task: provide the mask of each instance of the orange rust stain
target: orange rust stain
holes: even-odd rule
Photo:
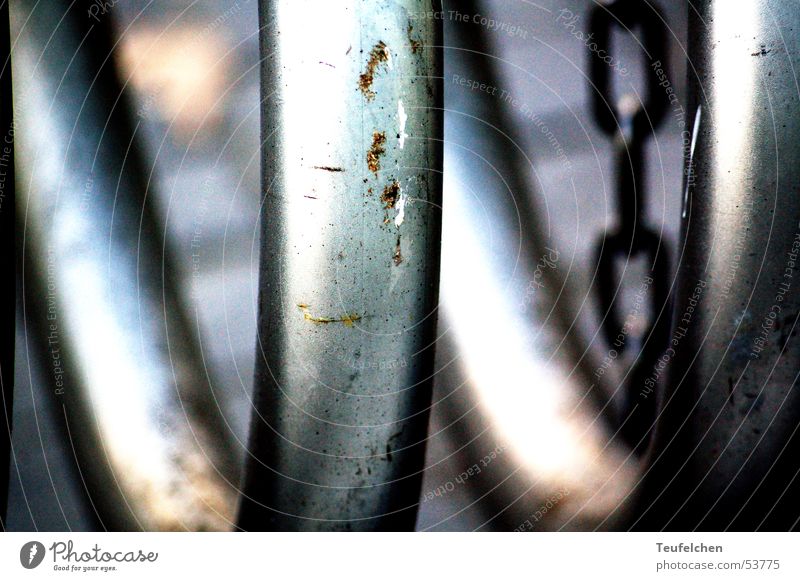
[[[360,75],[359,82],[359,87],[362,93],[367,100],[372,100],[376,94],[372,89],[375,75],[379,66],[386,63],[389,59],[390,54],[387,46],[383,41],[379,41],[371,51],[365,72]]]
[[[380,168],[380,158],[385,152],[384,146],[386,142],[386,136],[385,132],[376,132],[373,133],[373,139],[372,144],[367,154],[367,162],[369,170],[376,174],[377,174]]]
[[[384,205],[386,209],[390,209],[394,208],[400,193],[400,186],[399,182],[395,181],[393,183],[385,187],[381,196],[381,201]]]

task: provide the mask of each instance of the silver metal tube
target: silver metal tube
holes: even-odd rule
[[[650,529],[788,529],[796,526],[800,508],[796,501],[800,466],[796,433],[800,416],[800,394],[795,386],[800,368],[797,334],[800,309],[800,195],[800,95],[796,73],[800,64],[800,3],[768,0],[750,0],[736,3],[708,0],[690,5],[689,113],[695,124],[686,128],[685,146],[689,161],[672,348],[667,352],[670,380],[639,508],[633,526]]]
[[[17,135],[22,179],[19,200],[23,234],[22,242],[26,349],[41,352],[49,364],[47,393],[64,412],[69,437],[102,525],[109,529],[182,530],[224,530],[230,528],[236,501],[235,459],[194,338],[182,314],[173,280],[173,269],[147,191],[146,168],[138,150],[136,133],[128,115],[128,101],[116,76],[108,20],[96,24],[79,5],[22,1],[11,7],[16,33],[15,56]]]
[[[385,4],[360,1],[264,0],[261,4],[263,71],[263,200],[259,330],[255,410],[252,424],[251,453],[239,523],[243,529],[361,530],[413,528],[418,502],[433,366],[441,226],[442,113],[441,108],[441,20],[420,17],[436,8],[431,0],[405,0]]]

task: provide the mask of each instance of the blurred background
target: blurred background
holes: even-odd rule
[[[608,363],[609,346],[600,332],[602,314],[592,287],[597,273],[595,242],[615,223],[616,161],[613,141],[597,127],[591,112],[590,53],[586,39],[592,0],[444,2],[445,167],[443,257],[435,386],[417,527],[421,530],[586,530],[619,528],[639,480],[640,461],[603,418],[621,405],[619,392],[637,345]],[[260,184],[259,55],[257,1],[122,0],[97,4],[96,16],[110,25],[112,54],[128,100],[121,103],[131,118],[157,234],[173,255],[175,300],[195,341],[230,444],[227,453],[233,483],[246,454],[256,340]],[[91,530],[99,526],[82,471],[75,471],[75,448],[63,433],[61,404],[53,405],[53,382],[24,306],[19,307],[12,471],[8,524],[9,530]],[[667,247],[676,245],[682,195],[683,127],[668,117],[645,143],[647,217]],[[44,36],[31,32],[38,10],[66,14],[66,5],[23,1],[12,7],[12,29],[16,111],[27,134],[58,113],[47,100],[35,99]],[[621,32],[613,37],[613,55],[630,74],[611,76],[622,109],[643,86],[648,71],[637,36]],[[684,102],[686,3],[662,0],[671,86]],[[53,168],[33,140],[16,158],[22,182],[32,184]],[[644,270],[631,263],[623,296],[631,305]],[[33,228],[36,214],[20,201],[20,228]],[[631,318],[634,331],[645,327],[647,311]],[[78,186],[90,200],[93,187]]]

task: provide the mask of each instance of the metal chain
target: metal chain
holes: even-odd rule
[[[621,354],[630,342],[630,335],[625,331],[618,298],[623,282],[617,279],[615,264],[620,260],[626,261],[642,255],[650,268],[648,291],[651,319],[641,337],[642,348],[627,378],[625,407],[620,419],[620,434],[639,452],[644,448],[655,418],[656,396],[642,393],[642,383],[666,346],[670,332],[669,281],[671,260],[668,249],[658,232],[647,223],[645,209],[645,181],[646,171],[644,149],[646,139],[655,132],[667,113],[668,101],[656,75],[648,74],[651,63],[661,61],[663,70],[667,66],[665,32],[660,14],[652,3],[639,0],[617,0],[608,4],[595,6],[591,14],[590,24],[598,47],[609,52],[612,28],[616,25],[629,32],[639,27],[646,80],[645,95],[632,112],[618,108],[612,94],[612,67],[595,53],[590,56],[590,80],[593,86],[592,110],[596,122],[603,132],[615,139],[617,180],[616,199],[617,223],[614,229],[604,233],[596,244],[598,271],[596,290],[603,315],[602,330],[606,341]]]

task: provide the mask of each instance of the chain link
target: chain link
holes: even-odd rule
[[[646,222],[645,191],[646,161],[644,147],[647,138],[655,132],[667,113],[668,101],[656,75],[648,74],[650,64],[661,60],[662,68],[667,66],[665,32],[661,15],[651,2],[639,0],[617,0],[607,4],[597,4],[591,14],[590,25],[598,46],[609,52],[612,29],[615,25],[633,35],[632,29],[639,28],[646,81],[643,100],[636,93],[637,105],[626,109],[618,106],[612,94],[612,68],[595,54],[590,57],[590,81],[593,86],[592,112],[596,123],[605,134],[614,138],[617,176],[616,193],[617,225],[600,236],[595,249],[598,268],[596,290],[603,316],[601,326],[604,337],[621,354],[631,342],[630,333],[625,331],[618,298],[623,286],[616,273],[617,262],[641,256],[647,261],[652,281],[647,287],[649,297],[650,321],[639,338],[642,348],[626,378],[626,400],[619,427],[621,435],[636,451],[642,451],[645,447],[655,419],[656,395],[642,395],[642,383],[666,347],[670,332],[669,283],[671,264],[668,247],[662,243],[662,236]]]

